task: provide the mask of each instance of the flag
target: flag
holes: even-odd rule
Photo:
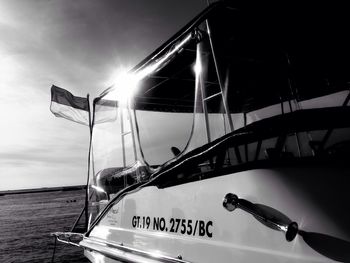
[[[57,117],[61,117],[75,122],[89,126],[90,121],[89,114],[90,114],[88,98],[77,97],[72,95],[71,93],[63,89],[56,86],[52,85],[51,90],[51,102],[50,109],[53,114]]]
[[[118,110],[118,102],[116,101],[103,99],[101,97],[94,99],[93,103],[94,107],[94,118],[93,125],[97,124],[109,122],[113,122],[117,120]]]

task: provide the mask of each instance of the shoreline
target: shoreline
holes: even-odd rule
[[[73,186],[69,186],[53,187],[33,188],[29,189],[9,190],[6,190],[0,191],[0,196],[10,195],[14,194],[18,194],[37,193],[46,192],[65,191],[73,191],[86,189],[86,185],[77,185]]]

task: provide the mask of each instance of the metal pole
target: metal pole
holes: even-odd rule
[[[134,129],[133,124],[132,115],[130,111],[130,109],[129,100],[127,106],[129,120],[130,122],[130,127],[132,139],[133,148],[135,163],[137,160],[137,155],[135,139]]]
[[[202,74],[201,71],[196,71],[196,76],[197,84],[199,85],[201,92],[202,102],[202,106],[205,119],[205,124],[206,128],[207,138],[208,143],[211,142],[210,128],[209,123],[208,112],[206,103],[205,98],[206,100],[206,93],[204,85],[202,78]],[[196,64],[202,65],[201,60],[201,52],[200,47],[201,43],[197,43],[196,61],[197,59]]]
[[[210,28],[208,20],[206,20],[207,31],[209,38],[210,45],[213,57],[215,67],[219,84],[223,100],[223,106],[228,118],[229,122],[230,130],[231,132],[234,131],[234,128],[232,119],[227,105],[226,96],[224,95],[222,82],[220,72],[218,66],[217,59],[215,53],[212,39],[210,31]]]
[[[85,226],[87,231],[89,227],[88,220],[88,214],[89,210],[88,208],[89,190],[90,171],[91,154],[92,144],[92,140],[93,122],[91,117],[90,102],[89,98],[89,94],[87,94],[88,109],[89,123],[90,136],[89,141],[88,163],[88,170],[86,187],[85,206]]]
[[[74,232],[74,230],[76,227],[86,208],[85,206],[84,206],[81,212],[78,217],[75,221],[72,228],[71,227],[71,232]]]
[[[121,124],[121,132],[122,148],[123,164],[123,168],[127,167],[126,166],[126,161],[125,150],[125,146],[124,135],[125,137],[124,130],[124,122],[123,113],[124,109],[122,108],[121,108],[120,112],[121,116],[120,114]],[[127,183],[126,176],[123,176],[124,186],[125,188],[127,185]]]
[[[126,165],[125,149],[124,132],[124,124],[123,113],[124,109],[122,107],[120,111],[121,127],[121,133],[122,145],[122,149],[123,163],[123,167],[127,166]]]
[[[234,131],[234,127],[231,115],[229,111],[226,99],[226,92],[224,95],[223,88],[220,72],[218,66],[217,59],[215,53],[209,25],[208,19],[206,20],[207,32],[209,37],[210,45],[213,57],[215,67],[218,80],[221,92],[222,99],[223,103],[223,106],[227,116],[229,122],[230,132]],[[238,163],[242,163],[242,161],[239,149],[238,147],[234,147],[234,149],[237,159]]]

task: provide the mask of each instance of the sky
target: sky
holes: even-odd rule
[[[68,90],[77,96],[85,97],[88,92],[93,99],[110,86],[118,73],[131,68],[153,51],[180,29],[192,18],[208,5],[206,0],[112,0],[0,0],[0,175],[0,191],[5,190],[86,184],[89,131],[87,127],[67,120],[55,117],[50,111],[50,89],[52,84]]]

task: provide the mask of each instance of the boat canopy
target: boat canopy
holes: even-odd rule
[[[167,60],[156,70],[152,72],[141,82],[135,97],[135,108],[140,109],[162,111],[192,111],[194,97],[193,84],[193,65],[196,54],[196,48],[198,41],[205,42],[202,52],[203,56],[207,56],[208,63],[214,63],[211,51],[211,44],[214,49],[217,67],[208,65],[206,83],[210,90],[215,90],[219,84],[229,86],[227,97],[228,107],[231,113],[247,112],[283,101],[294,99],[300,101],[336,92],[340,90],[348,89],[350,66],[349,40],[347,36],[349,17],[337,10],[337,17],[331,14],[336,10],[331,6],[275,6],[239,4],[231,1],[223,1],[212,5],[200,14],[164,44],[132,69],[131,73],[137,73],[152,65],[167,56]],[[181,46],[172,56],[167,55],[189,35],[193,38]],[[207,25],[210,29],[210,41],[204,41],[209,38]],[[113,87],[102,94],[106,95]],[[216,78],[219,73],[220,79]]]

